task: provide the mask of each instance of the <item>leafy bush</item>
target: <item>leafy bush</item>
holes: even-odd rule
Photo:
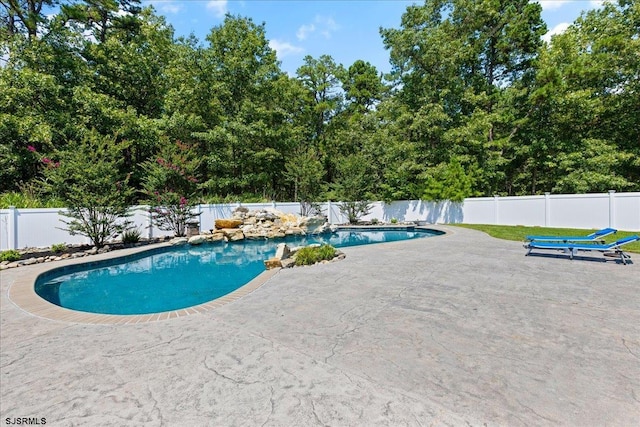
[[[140,241],[141,233],[138,229],[127,229],[122,233],[121,237],[122,243],[136,243]]]
[[[311,265],[323,260],[330,260],[334,258],[336,251],[336,249],[330,245],[324,245],[317,247],[306,247],[299,250],[296,254],[296,266]]]
[[[150,210],[153,222],[160,230],[173,231],[176,237],[186,235],[186,224],[200,214],[193,212],[198,180],[194,177],[200,162],[192,146],[177,141],[175,144],[165,147],[154,160],[150,159],[143,164],[145,175],[143,183],[144,191],[151,206]]]
[[[391,218],[390,222],[393,224],[397,224],[398,223],[398,219],[396,218]]]
[[[94,246],[101,248],[110,239],[121,233],[128,226],[129,202],[133,194],[133,189],[128,185],[129,175],[121,172],[124,161],[124,153],[127,148],[126,143],[116,143],[113,138],[100,135],[95,131],[86,133],[80,143],[56,154],[60,160],[55,162],[49,160],[44,171],[45,179],[42,184],[53,195],[63,201],[67,209],[59,213],[71,219],[63,222],[68,228],[63,228],[71,235],[82,235],[88,237]]]
[[[51,246],[51,250],[55,253],[59,253],[63,252],[67,249],[67,245],[64,243],[60,243],[58,244],[54,244]]]
[[[370,213],[372,206],[369,201],[350,201],[348,202],[341,202],[339,209],[341,213],[347,216],[350,224],[357,224],[360,218]]]
[[[373,218],[371,221],[371,222],[373,225],[377,225],[379,222],[380,221],[376,218]]]
[[[17,208],[50,208],[63,207],[64,203],[57,199],[51,197],[47,198],[23,191],[21,192],[8,192],[0,194],[0,209],[6,209],[10,206],[13,206]]]
[[[16,250],[12,249],[10,250],[4,251],[0,253],[0,261],[7,261],[11,262],[19,260],[21,257],[20,253]]]

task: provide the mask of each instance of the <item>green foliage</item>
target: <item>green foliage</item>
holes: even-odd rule
[[[394,217],[395,218],[391,218],[390,222],[392,223],[390,224],[396,224],[398,223],[398,219]]]
[[[54,244],[51,246],[51,250],[55,253],[61,253],[67,250],[67,245],[64,243],[57,243],[59,244]]]
[[[60,213],[71,220],[63,221],[67,226],[66,230],[72,235],[80,234],[88,237],[95,246],[100,248],[110,239],[121,233],[127,226],[128,209],[133,191],[128,184],[128,177],[120,172],[119,167],[122,161],[122,146],[114,143],[110,138],[103,137],[94,132],[89,132],[82,141],[67,150],[58,152],[57,156],[59,160],[47,159],[43,184],[49,193],[63,201],[67,209]]]
[[[435,201],[448,200],[456,202],[460,202],[471,195],[472,189],[472,180],[465,172],[461,165],[456,159],[452,159],[448,164],[442,164],[435,168],[427,180],[426,187],[423,196],[424,200]]]
[[[325,244],[318,247],[311,247],[311,246],[302,248],[296,252],[295,257],[296,265],[299,266],[308,265],[312,265],[318,262],[325,260],[330,260],[334,258],[336,253],[336,249],[330,245]]]
[[[5,209],[11,206],[18,208],[57,208],[64,207],[64,203],[60,200],[54,198],[36,194],[29,188],[23,187],[22,192],[8,192],[0,194],[0,209]]]
[[[140,230],[131,228],[124,230],[124,231],[121,236],[121,242],[127,244],[136,243],[140,242],[141,234]]]
[[[300,201],[303,208],[301,214],[305,216],[309,215],[312,211],[317,210],[316,203],[323,191],[323,179],[324,171],[321,163],[314,154],[310,150],[306,150],[290,158],[286,165],[285,177],[289,179],[293,184],[295,201]]]
[[[334,200],[460,199],[470,195],[518,195],[550,192],[640,191],[640,118],[638,101],[640,58],[640,5],[632,1],[609,2],[581,16],[564,32],[545,44],[540,36],[546,32],[539,4],[528,0],[483,1],[461,0],[428,1],[407,7],[399,27],[380,30],[393,69],[386,79],[365,59],[343,66],[328,55],[304,58],[295,76],[284,74],[266,36],[266,24],[256,24],[249,18],[227,15],[202,42],[193,37],[174,39],[173,29],[149,7],[141,8],[138,0],[98,0],[85,2],[39,0],[6,2],[0,33],[0,184],[1,206],[61,206],[67,203],[52,186],[33,192],[34,185],[49,178],[51,168],[87,138],[104,138],[118,153],[114,182],[125,180],[135,192],[125,197],[133,203],[153,199],[154,207],[167,206],[166,217],[179,234],[195,200],[230,201],[296,200],[303,203],[303,212],[311,212],[315,201],[328,198]],[[172,162],[196,181],[194,188],[181,188],[169,171],[149,166],[160,158],[167,159],[177,139],[190,147],[190,164]],[[43,6],[60,5],[55,14],[45,18]]]
[[[147,161],[142,165],[145,171],[144,192],[148,199],[147,201],[151,206],[152,221],[162,230],[173,231],[175,236],[184,236],[186,232],[186,223],[199,215],[192,213],[193,208],[196,203],[196,193],[198,180],[194,175],[199,163],[191,146],[178,141],[172,145],[165,146],[156,159]]]
[[[0,261],[7,261],[12,262],[17,261],[21,259],[21,255],[20,254],[17,250],[11,249],[10,250],[2,251],[0,254]]]
[[[346,201],[340,203],[339,208],[340,212],[344,215],[346,215],[350,224],[357,224],[362,216],[364,216],[370,213],[372,207],[370,201]]]

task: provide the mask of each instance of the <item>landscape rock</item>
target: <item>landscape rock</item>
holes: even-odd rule
[[[218,229],[232,229],[240,227],[243,223],[243,219],[216,219],[215,222],[215,228]]]
[[[320,234],[324,232],[328,231],[329,227],[325,218],[323,217],[312,217],[308,218],[303,218],[298,226],[307,234]]]
[[[270,258],[272,259],[265,260],[264,263],[267,270],[273,269],[276,268],[281,268],[282,266],[281,260],[277,258]]]
[[[246,239],[241,229],[235,229],[233,233],[225,232],[225,237],[226,237],[228,241],[233,242],[242,240]]]
[[[188,239],[184,237],[177,237],[169,241],[170,244],[176,246],[180,245],[184,245],[188,243]]]
[[[226,238],[225,237],[224,233],[218,232],[216,232],[211,234],[205,235],[206,240],[210,242],[219,242],[224,240]]]
[[[205,242],[206,240],[206,236],[202,235],[197,235],[193,236],[188,239],[188,243],[191,245],[199,245]]]
[[[275,257],[281,260],[287,259],[290,255],[290,251],[288,245],[284,243],[281,243],[277,245],[277,247]]]

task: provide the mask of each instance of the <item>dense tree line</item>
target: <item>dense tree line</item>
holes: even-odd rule
[[[306,57],[294,77],[284,73],[265,35],[265,25],[230,14],[202,40],[175,37],[171,26],[151,8],[142,8],[137,0],[0,0],[0,193],[17,192],[45,200],[68,200],[68,189],[85,180],[126,197],[128,203],[158,199],[158,203],[182,205],[183,201],[272,200],[460,199],[467,196],[640,190],[640,2],[623,0],[583,14],[567,31],[545,44],[540,37],[547,32],[539,5],[525,0],[427,0],[424,5],[407,7],[399,28],[381,29],[381,36],[390,56],[393,71],[385,77],[364,59],[345,67],[328,56]],[[57,5],[58,14],[46,18],[42,7]]]

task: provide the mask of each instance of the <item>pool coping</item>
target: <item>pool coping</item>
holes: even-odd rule
[[[35,282],[40,275],[56,269],[77,265],[103,261],[115,258],[125,257],[172,246],[167,243],[160,243],[137,248],[120,250],[93,256],[89,261],[86,257],[60,261],[55,263],[39,264],[23,267],[21,277],[9,286],[8,293],[8,299],[25,312],[35,316],[52,320],[74,323],[97,324],[111,325],[116,324],[130,324],[160,321],[196,314],[204,313],[237,300],[252,292],[273,277],[281,269],[266,270],[241,287],[223,296],[201,304],[180,309],[150,314],[126,315],[104,314],[85,312],[64,308],[51,303],[39,296],[35,291]]]
[[[90,264],[117,258],[123,258],[174,246],[169,243],[165,242],[141,247],[117,250],[95,255],[90,257],[71,258],[53,263],[44,263],[21,267],[23,274],[10,285],[7,292],[9,300],[24,312],[34,316],[51,320],[73,323],[106,325],[146,323],[167,320],[207,312],[235,301],[249,294],[267,282],[279,272],[282,268],[276,268],[264,271],[241,287],[223,296],[201,304],[180,309],[150,314],[125,315],[92,313],[68,309],[54,304],[39,296],[35,291],[35,283],[38,277],[51,271],[74,265]],[[407,225],[380,225],[376,226],[350,226],[338,227],[344,229],[407,229]],[[432,237],[446,237],[451,231],[425,226],[411,226],[411,228],[436,231],[444,233]]]

